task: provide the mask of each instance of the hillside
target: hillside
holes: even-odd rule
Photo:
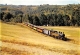
[[[80,39],[80,27],[70,27],[64,26],[66,27],[62,26],[40,26],[41,28],[45,28],[51,30],[51,29],[54,30],[60,31],[65,33],[65,36],[71,40],[68,42],[76,43],[74,44],[79,44],[80,42],[79,37]]]
[[[0,20],[4,21],[5,22],[12,22],[19,23],[28,22],[35,25],[41,26],[45,25],[54,26],[80,26],[80,4],[75,4],[61,5],[51,5],[48,4],[44,5],[28,5],[30,6],[22,5],[1,5],[0,8],[1,9],[0,13],[1,17]]]
[[[39,33],[36,31],[32,29],[31,29],[23,24],[12,24],[14,25],[10,24],[0,23],[1,24],[0,27],[0,32],[1,30],[0,37],[0,46],[1,50],[0,54],[2,55],[6,55],[4,54],[9,55],[80,55],[79,50],[80,52],[79,46],[80,48],[79,44],[77,44],[70,42],[66,41],[58,40],[46,35]],[[78,38],[77,36],[76,38]]]

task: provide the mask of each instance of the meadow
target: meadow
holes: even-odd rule
[[[70,42],[74,41],[72,42],[78,44],[80,43],[80,27],[75,27],[69,26],[71,27],[65,26],[48,26],[44,27],[46,26],[41,26],[41,28],[45,28],[50,30],[54,30],[62,32],[64,32],[65,36],[66,37],[72,40]]]
[[[67,38],[68,38],[72,39],[69,41],[65,41],[59,40],[43,34],[36,31],[30,28],[23,24],[7,24],[0,22],[0,32],[1,30],[0,35],[0,47],[1,51],[0,54],[3,55],[80,55],[79,50],[80,52],[80,48],[78,47],[80,47],[79,43],[80,43],[79,39],[80,37],[80,28],[76,27],[55,27],[51,26],[53,27],[49,26],[50,27],[41,26],[41,27],[49,29],[53,29],[61,31],[65,33]]]

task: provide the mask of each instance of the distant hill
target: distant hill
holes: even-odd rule
[[[5,5],[7,4],[3,5],[5,4],[0,4],[0,8],[3,13],[3,11],[6,12],[11,12],[12,13],[13,12],[14,13],[19,10],[23,12],[24,14],[29,13],[34,14],[43,13],[47,14],[52,13],[56,13],[69,14],[71,15],[71,11],[75,9],[76,9],[80,10],[80,4],[76,4],[62,5],[46,5],[48,4],[44,5],[27,5],[29,6],[23,5]]]
[[[29,20],[33,25],[33,21],[36,21],[32,19],[36,18],[33,16],[37,16],[39,19],[40,20],[41,19],[41,15],[42,15],[45,21],[43,21],[48,23],[47,20],[51,18],[53,20],[54,18],[54,21],[50,21],[51,25],[56,25],[52,23],[56,23],[54,22],[58,23],[56,22],[63,22],[56,19],[58,18],[59,19],[60,17],[61,21],[63,19],[64,20],[63,24],[64,23],[66,18],[68,20],[66,22],[70,25],[76,25],[76,24],[79,25],[80,25],[80,17],[79,19],[80,15],[80,4],[75,4],[61,5],[51,5],[47,4],[41,5],[10,5],[4,4],[6,5],[1,4],[0,7],[1,10],[0,13],[2,12],[7,13],[11,13],[9,14],[15,15],[13,17],[19,16],[23,18],[24,17],[31,20]],[[74,23],[74,24],[70,24],[73,23]],[[60,25],[62,25],[61,23]]]

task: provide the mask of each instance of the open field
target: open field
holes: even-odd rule
[[[69,29],[65,29],[65,27],[59,27],[63,29],[60,29],[57,27],[54,28],[55,30],[57,29],[63,31],[67,34],[68,38],[72,39],[76,42],[77,42],[79,43],[69,42],[71,41],[66,41],[58,40],[46,35],[39,33],[36,31],[32,29],[31,29],[28,27],[22,24],[12,25],[10,24],[0,23],[1,24],[0,27],[0,32],[1,30],[0,35],[0,50],[1,48],[0,54],[3,55],[80,55],[79,51],[80,51],[79,39],[80,35],[79,37],[80,34],[78,35],[77,36],[79,30],[80,33],[79,29],[80,29],[80,28],[74,28],[72,29],[73,28]],[[71,30],[72,32],[73,33],[74,29],[77,33],[77,34],[74,34],[72,35],[70,31],[66,32],[68,31],[64,31],[67,30]],[[54,27],[50,27],[52,28]]]
[[[77,43],[75,44],[80,44],[80,27],[70,27],[64,26],[66,27],[60,26],[53,26],[55,27],[51,26],[46,26],[48,27],[42,26],[42,28],[45,28],[51,30],[51,29],[54,30],[60,31],[65,33],[66,37],[72,40],[69,42]]]

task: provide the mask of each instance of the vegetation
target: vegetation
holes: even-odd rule
[[[5,22],[15,22],[16,23],[29,22],[36,25],[44,25],[59,26],[80,26],[80,4],[76,4],[62,5],[53,5],[45,4],[47,5],[43,5],[37,6],[38,5],[33,6],[29,6],[21,5],[18,6],[14,5],[2,5],[0,6],[1,8],[1,13],[0,11],[1,16],[1,20],[3,20]]]
[[[51,30],[51,29],[54,30],[61,31],[65,33],[65,37],[69,38],[70,39],[74,40],[75,43],[79,44],[80,40],[79,42],[80,34],[80,28],[78,27],[68,27],[64,26],[66,27],[60,26],[56,26],[52,27],[54,26],[50,26],[44,27],[46,26],[41,26],[41,28],[45,28]],[[76,39],[76,37],[77,37],[77,38]]]
[[[72,27],[65,27],[67,28],[61,27],[62,28],[58,27],[55,27],[55,29],[60,29],[64,31],[64,33],[65,31],[67,35],[72,35],[67,37],[71,38],[69,39],[74,39],[74,42],[73,40],[69,41],[66,42],[61,40],[55,39],[52,37],[39,33],[36,31],[22,24],[19,24],[19,23],[15,25],[10,24],[6,24],[1,22],[0,25],[1,23],[0,28],[1,33],[0,35],[0,39],[1,37],[0,42],[1,46],[0,44],[1,51],[0,54],[3,55],[80,55],[79,43],[79,41],[80,43],[79,38],[76,34],[77,33],[78,35],[78,32],[77,32],[80,28],[74,28],[76,27],[72,28],[74,27],[70,28]],[[72,30],[73,31],[75,31],[74,34],[73,36],[73,34]],[[75,35],[77,36],[74,37],[74,35]],[[52,28],[54,27],[49,27]]]
[[[0,32],[1,30],[0,35],[0,47],[1,51],[0,54],[3,55],[80,55],[80,54],[79,50],[80,51],[79,47],[80,41],[79,39],[80,35],[80,30],[79,32],[80,28],[78,27],[73,27],[76,26],[80,26],[80,4],[76,4],[62,5],[52,5],[47,4],[45,5],[36,6],[38,5],[33,6],[31,5],[32,6],[19,5],[15,6],[17,5],[0,5],[0,10],[1,8],[0,15]],[[66,37],[70,39],[71,40],[64,42],[66,41],[59,40],[49,36],[39,33],[32,29],[31,29],[25,25],[23,25],[23,22],[28,22],[38,26],[40,26],[44,28],[51,29],[56,29],[54,30],[65,32]],[[10,23],[9,24],[5,24],[8,22],[9,22],[14,23],[10,25]],[[45,25],[50,25],[47,27],[43,25]],[[66,27],[67,26],[72,26],[70,27]],[[4,23],[5,21],[6,23]],[[64,25],[65,27],[63,27]],[[18,24],[15,24],[16,23]]]

